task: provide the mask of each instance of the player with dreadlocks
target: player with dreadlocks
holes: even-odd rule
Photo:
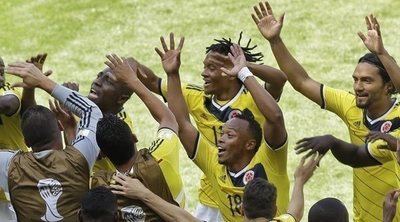
[[[220,135],[223,124],[233,117],[241,114],[243,110],[247,108],[259,124],[263,125],[266,121],[251,95],[244,85],[238,78],[229,76],[221,70],[221,67],[232,68],[233,64],[228,56],[234,43],[229,39],[223,38],[215,43],[206,48],[206,56],[203,62],[205,68],[201,74],[204,82],[203,86],[199,86],[191,84],[182,84],[182,93],[189,111],[196,123],[198,130],[207,141],[217,145],[217,137]],[[260,149],[266,150],[268,160],[268,167],[265,171],[271,173],[264,179],[279,178],[274,184],[278,187],[278,213],[286,212],[286,208],[288,203],[289,183],[286,166],[287,158],[287,136],[282,117],[280,112],[270,114],[271,119],[281,119],[281,121],[269,129],[274,129],[273,135],[266,139],[261,145]],[[263,57],[262,53],[254,53],[255,45],[250,47],[251,38],[245,46],[241,46],[246,58],[249,70],[256,76],[265,82],[265,88],[275,100],[279,100],[287,76],[281,71],[269,66],[256,64],[253,62],[260,62]],[[203,221],[220,221],[219,207],[215,201],[216,200],[215,193],[206,177],[202,177],[201,186],[199,190],[199,204],[196,211],[196,217]],[[148,88],[166,98],[167,88],[167,83],[158,77],[148,68],[139,63],[139,71],[144,72],[148,78],[141,79]],[[226,197],[231,199],[231,206],[232,212],[237,212],[241,203],[241,199],[233,197]],[[240,44],[242,37],[241,33],[238,44]],[[167,51],[167,46],[163,45],[164,50]],[[259,171],[252,169],[255,172]]]

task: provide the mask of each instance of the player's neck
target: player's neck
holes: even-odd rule
[[[243,155],[242,158],[238,159],[233,163],[228,166],[227,167],[228,171],[233,173],[237,173],[242,170],[247,166],[248,166],[250,162],[253,157],[254,156]]]
[[[249,219],[245,217],[245,218],[244,222],[266,222],[271,221],[267,219],[262,217],[253,219]]]
[[[233,84],[228,88],[222,89],[217,93],[214,94],[214,98],[219,101],[228,101],[234,98],[237,94],[241,88],[243,86],[240,84]]]
[[[378,101],[369,105],[366,109],[367,113],[367,116],[372,119],[375,119],[380,117],[386,113],[393,105],[393,101],[392,98],[388,98],[387,100]]]
[[[135,162],[137,152],[136,150],[135,155],[134,155],[125,163],[118,166],[116,166],[117,170],[122,173],[128,173],[130,172],[134,162]]]
[[[115,115],[119,113],[123,108],[122,106],[114,106],[116,107],[105,108],[101,109],[102,113],[105,114],[111,114]]]

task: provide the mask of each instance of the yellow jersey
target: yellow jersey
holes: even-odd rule
[[[287,213],[274,218],[274,219],[270,221],[272,222],[296,222],[296,219],[291,215]]]
[[[212,96],[205,94],[203,88],[199,86],[191,84],[182,84],[182,93],[190,114],[196,123],[197,129],[201,133],[203,138],[213,144],[217,144],[217,136],[220,135],[223,124],[246,108],[250,110],[256,120],[262,127],[266,120],[258,108],[249,91],[243,86],[234,97],[223,105],[220,105],[214,101]],[[286,165],[287,161],[287,148],[284,145],[285,155],[278,155],[280,159],[269,158],[271,161],[271,168],[282,169],[281,173],[283,186],[278,188],[278,193],[282,193],[278,197],[280,205],[278,207],[278,212],[285,212],[289,201],[289,182]],[[199,196],[199,201],[203,204],[210,207],[217,208],[219,207],[216,201],[217,197],[216,193],[205,176],[203,176],[200,181]],[[162,96],[166,99],[167,89],[167,85],[164,80],[160,85],[160,91]],[[262,143],[260,150],[264,149],[269,149],[265,143]],[[268,154],[272,157],[276,156],[272,150],[269,150]]]
[[[286,168],[286,162],[281,163],[279,160],[287,156],[287,143],[277,150],[273,151],[265,146],[259,148],[259,149],[247,166],[239,172],[234,175],[228,171],[227,167],[218,163],[217,148],[199,133],[196,149],[192,160],[203,172],[207,177],[216,194],[216,201],[224,221],[243,221],[244,218],[241,211],[241,207],[244,189],[246,184],[253,179],[260,177],[267,180],[272,183],[277,187],[277,205],[278,209],[277,216],[286,211],[288,198],[289,183],[285,180],[287,179]],[[285,211],[280,210],[285,208]]]
[[[0,148],[5,149],[17,150],[22,149],[25,153],[28,149],[24,142],[24,138],[22,134],[21,125],[21,116],[20,112],[21,108],[21,93],[15,89],[10,87],[10,83],[5,83],[5,85],[0,88],[0,96],[14,96],[18,99],[19,103],[19,107],[15,113],[9,116],[4,114],[0,114]]]
[[[382,204],[384,200],[386,193],[394,189],[399,188],[398,180],[399,173],[396,160],[390,161],[383,161],[383,156],[387,156],[388,152],[374,150],[369,150],[372,156],[377,159],[383,165],[367,167],[353,169],[353,203],[354,221],[382,221],[383,209]],[[338,115],[344,122],[347,126],[349,132],[351,143],[358,145],[365,144],[367,134],[371,131],[379,131],[385,133],[396,131],[400,129],[400,103],[394,100],[392,107],[383,115],[377,119],[371,120],[366,114],[366,110],[356,107],[356,99],[354,95],[350,93],[325,86],[321,86],[323,102],[322,107]],[[400,221],[400,217],[399,219],[393,221]]]

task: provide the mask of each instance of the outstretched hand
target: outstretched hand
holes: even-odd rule
[[[75,131],[77,123],[71,111],[66,109],[56,100],[54,100],[54,104],[50,99],[49,102],[49,106],[50,110],[54,113],[57,119],[61,124],[63,128],[63,130],[71,130]]]
[[[118,55],[114,54],[110,54],[112,55],[106,55],[108,61],[105,62],[106,65],[110,67],[112,73],[107,73],[108,77],[113,81],[119,82],[123,84],[127,84],[133,81],[134,81],[138,80],[137,73],[136,74],[137,67],[135,71],[130,65],[126,58],[123,57],[122,60]]]
[[[224,67],[221,67],[221,71],[232,77],[237,77],[239,72],[242,68],[247,66],[247,64],[245,56],[241,47],[237,44],[234,44],[230,47],[231,51],[228,55],[230,60],[233,64],[234,65],[232,69],[230,70]]]
[[[117,195],[122,195],[132,199],[140,199],[141,195],[143,195],[145,190],[147,190],[147,188],[137,179],[121,174],[113,175],[113,179],[118,183],[114,185],[113,184],[109,186],[112,188],[112,192]]]
[[[329,150],[333,146],[335,138],[331,135],[325,135],[323,136],[319,136],[307,138],[304,138],[298,141],[295,148],[296,154],[298,154],[302,153],[306,151],[310,151],[305,155],[305,159],[306,158],[317,152],[323,155],[325,155]]]
[[[267,0],[265,3],[259,2],[259,8],[256,6],[252,7],[254,8],[255,14],[252,14],[252,17],[259,30],[264,37],[269,41],[273,41],[274,39],[279,38],[280,34],[283,24],[284,19],[284,15],[285,14],[281,15],[277,20],[274,15],[271,7]]]
[[[323,155],[321,155],[317,152],[316,151],[309,159],[306,163],[307,157],[308,156],[304,156],[302,157],[300,162],[296,169],[295,173],[294,174],[295,180],[299,181],[303,184],[304,184],[310,179],[313,174],[313,173],[319,164],[320,160],[322,159]]]
[[[47,57],[47,53],[43,53],[45,54],[39,54],[35,56],[31,57],[31,58],[26,60],[27,63],[31,63],[35,65],[42,73],[43,71],[43,67]],[[47,70],[49,71],[44,72],[45,77],[46,76],[50,76],[52,74],[52,70]]]
[[[181,62],[180,59],[181,50],[182,50],[184,42],[184,37],[181,38],[177,49],[175,49],[174,33],[170,33],[170,48],[168,48],[164,39],[164,37],[160,37],[160,39],[164,52],[163,52],[159,49],[156,46],[155,50],[161,58],[163,67],[167,75],[174,74],[178,74]]]
[[[380,30],[380,26],[378,22],[376,17],[372,14],[370,15],[365,17],[366,24],[367,28],[367,35],[365,36],[362,32],[358,32],[358,36],[360,37],[364,44],[368,49],[371,52],[375,54],[381,54],[385,52],[385,50],[382,39]]]
[[[388,143],[386,144],[388,145],[379,145],[378,148],[381,149],[387,149],[392,151],[396,151],[397,145],[397,139],[393,136],[387,133],[383,133],[379,131],[370,131],[366,137],[366,141],[369,143],[375,142],[377,140],[383,140]]]
[[[8,65],[5,70],[6,73],[22,78],[23,82],[18,82],[13,84],[12,87],[23,87],[30,88],[39,87],[43,87],[43,83],[49,78],[43,74],[34,64],[25,62],[16,62],[14,63],[8,64]]]

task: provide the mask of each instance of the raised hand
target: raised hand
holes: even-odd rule
[[[163,67],[165,72],[168,74],[166,75],[174,74],[178,74],[181,62],[180,59],[181,50],[182,50],[184,42],[184,37],[181,38],[177,49],[175,49],[174,33],[170,33],[170,48],[168,48],[164,39],[164,37],[160,37],[160,39],[164,52],[163,52],[159,49],[156,46],[155,50],[161,58]]]
[[[277,20],[274,15],[271,7],[267,0],[265,3],[259,2],[259,8],[256,6],[253,7],[256,14],[252,14],[252,17],[259,30],[264,37],[269,41],[273,41],[274,39],[279,38],[280,34],[283,24],[284,19],[284,15],[285,14],[281,15]]]
[[[371,14],[371,15],[365,17],[366,24],[367,28],[367,35],[365,36],[362,32],[358,32],[358,36],[360,37],[364,44],[368,49],[371,52],[378,55],[378,54],[382,54],[385,50],[382,39],[380,30],[380,26],[375,16]]]
[[[228,55],[230,60],[233,64],[234,65],[232,69],[230,70],[224,67],[221,67],[221,70],[228,75],[233,77],[237,77],[239,72],[242,68],[247,66],[246,58],[245,57],[243,51],[239,45],[238,44],[234,44],[230,47],[231,51]]]
[[[17,63],[12,63],[7,66],[5,70],[5,72],[15,76],[17,76],[23,79],[23,81],[22,82],[18,82],[13,84],[13,87],[25,87],[29,88],[38,87],[43,87],[42,83],[43,83],[48,79],[34,64],[25,62],[15,62]]]
[[[303,185],[304,184],[310,179],[313,174],[313,173],[319,164],[320,161],[323,156],[316,152],[311,156],[307,162],[306,163],[307,157],[305,156],[303,156],[299,164],[296,169],[295,173],[294,174],[295,179],[300,181]]]
[[[49,106],[50,110],[54,113],[57,119],[58,120],[59,120],[62,125],[64,130],[71,130],[75,131],[77,123],[71,111],[65,109],[61,106],[57,100],[54,100],[54,104],[50,99],[49,102]]]
[[[397,204],[400,194],[400,190],[394,190],[387,193],[383,205],[383,222],[392,222],[396,214]]]
[[[313,154],[313,153],[317,152],[323,155],[325,155],[329,150],[333,146],[335,138],[333,136],[329,135],[324,135],[326,136],[319,136],[307,138],[304,138],[298,141],[295,148],[296,154],[298,154],[302,153],[306,151],[311,151],[305,155],[306,158]]]
[[[114,54],[113,54],[105,56],[107,57],[109,61],[106,61],[105,64],[110,67],[112,74],[110,73],[107,74],[112,81],[116,81],[121,83],[123,84],[127,84],[133,81],[138,80],[137,73],[137,67],[131,67],[127,59],[126,58],[122,58],[122,60],[118,55]]]
[[[45,54],[39,54],[26,60],[26,62],[34,64],[39,70],[43,72],[43,66],[45,61],[47,57],[47,53],[43,53]],[[52,74],[52,70],[49,70],[45,72],[44,75],[48,76]]]

